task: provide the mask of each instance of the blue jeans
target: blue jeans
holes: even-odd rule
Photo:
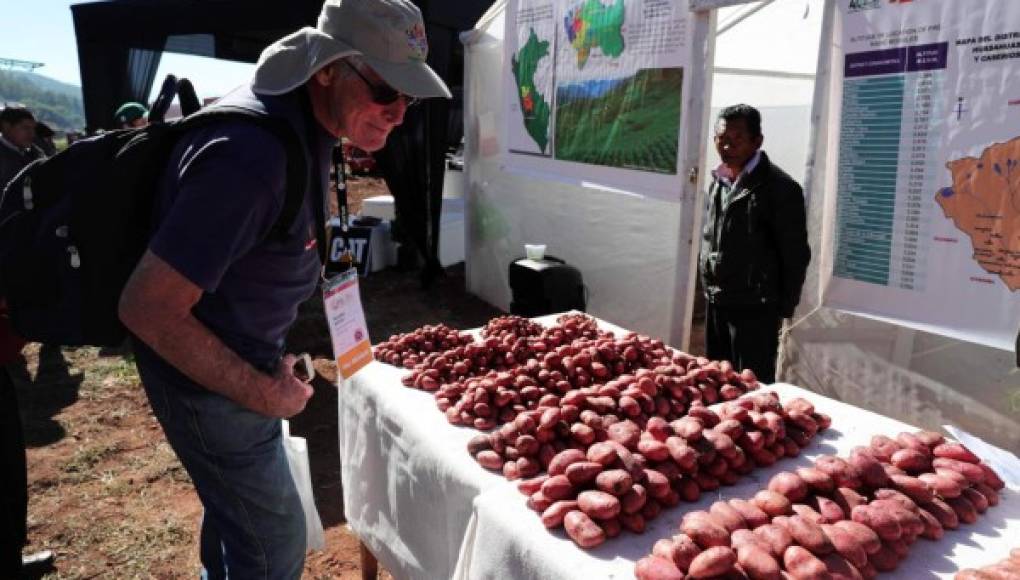
[[[306,529],[301,503],[289,469],[282,441],[281,422],[248,410],[213,392],[177,386],[139,365],[139,370],[152,408],[176,454],[189,474],[205,510],[201,528],[200,555],[204,569],[201,577],[213,580],[246,580],[250,579],[283,580],[301,578],[306,550]]]

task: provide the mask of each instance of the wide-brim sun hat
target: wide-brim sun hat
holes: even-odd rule
[[[451,98],[451,94],[445,83],[426,63],[428,47],[421,13],[418,8],[406,0],[326,0],[315,28],[305,27],[273,43],[260,54],[252,82],[253,91],[260,94],[277,95],[291,91],[307,82],[316,71],[340,58],[356,55],[395,90],[410,96],[420,98],[440,97]]]

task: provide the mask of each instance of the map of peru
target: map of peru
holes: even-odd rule
[[[550,106],[544,95],[538,91],[535,82],[535,75],[539,61],[549,55],[549,41],[540,41],[532,28],[527,41],[512,59],[512,69],[518,90],[518,95],[526,131],[535,142],[541,151],[545,154],[548,143],[550,112]]]
[[[568,10],[563,20],[568,40],[576,51],[578,69],[583,69],[593,48],[599,48],[604,55],[614,58],[619,57],[624,49],[622,27],[624,20],[624,0],[616,0],[610,5],[603,4],[601,0],[586,0]]]
[[[952,219],[955,226],[970,237],[974,250],[974,258],[987,273],[999,276],[1011,291],[1020,290],[1020,136],[1007,142],[994,144],[986,148],[979,158],[968,157],[950,161],[947,166],[952,175],[952,186],[941,189],[936,195],[936,200],[947,218]]]

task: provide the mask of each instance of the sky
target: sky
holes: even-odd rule
[[[36,73],[64,82],[81,86],[76,41],[70,6],[87,2],[80,0],[1,0],[12,5],[5,10],[4,25],[0,31],[0,58],[16,59],[44,63],[43,67],[36,69]],[[154,94],[158,90],[163,78],[169,73],[190,78],[200,98],[219,96],[250,79],[253,65],[192,56],[164,53],[153,87]]]

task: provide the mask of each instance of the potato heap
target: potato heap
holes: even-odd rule
[[[670,349],[662,341],[632,333],[619,338],[598,329],[595,320],[583,314],[562,315],[555,325],[536,334],[531,322],[517,317],[502,317],[487,324],[481,340],[462,344],[443,352],[422,353],[410,374],[402,378],[405,385],[435,393],[437,405],[451,423],[488,430],[514,420],[522,411],[562,406],[569,416],[588,408],[600,413],[627,417],[641,425],[652,415],[671,420],[684,415],[689,405],[698,401],[710,404],[735,398],[760,386],[751,371],[737,373],[729,363],[712,361]],[[405,341],[402,336],[389,343]]]
[[[568,536],[584,549],[594,547],[619,534],[622,529],[641,534],[647,522],[681,501],[696,502],[703,491],[713,491],[724,485],[731,485],[757,467],[774,463],[779,457],[796,456],[819,430],[829,427],[829,417],[815,413],[808,402],[798,398],[782,407],[775,392],[766,392],[727,403],[714,410],[698,404],[691,407],[687,416],[670,422],[660,417],[649,418],[643,428],[628,419],[609,422],[593,412],[588,418],[597,428],[578,422],[568,427],[554,409],[545,411],[535,422],[530,411],[492,434],[476,436],[469,447],[481,464],[496,469],[504,459],[493,449],[513,440],[516,449],[539,446],[536,434],[547,428],[559,434],[548,447],[538,447],[537,460],[525,456],[526,462],[502,463],[505,475],[520,475],[525,464],[535,470],[545,466],[547,474],[522,481],[518,488],[529,497],[528,506],[541,514],[542,523],[549,528],[565,527]],[[578,426],[589,427],[584,433],[604,432],[607,438],[592,436],[578,439]]]
[[[700,579],[726,575],[755,579],[835,579],[874,578],[879,573],[895,570],[919,537],[936,542],[946,530],[973,523],[990,506],[997,505],[1003,482],[990,468],[959,443],[946,442],[939,433],[901,433],[895,438],[875,436],[868,447],[855,447],[848,458],[821,455],[812,466],[774,475],[765,488],[748,501],[737,499],[715,502],[708,510],[685,514],[679,534],[656,543],[651,554],[638,562],[634,571],[638,580]]]

